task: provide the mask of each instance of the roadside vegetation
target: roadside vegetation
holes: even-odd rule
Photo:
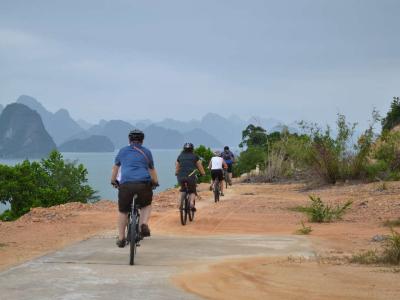
[[[369,126],[361,135],[355,136],[357,124],[349,123],[344,115],[338,114],[335,130],[329,127],[323,128],[317,124],[303,122],[299,123],[301,133],[291,132],[286,128],[279,132],[268,133],[264,128],[250,124],[242,133],[241,152],[238,158],[234,174],[238,176],[249,172],[258,166],[260,173],[257,177],[258,181],[270,182],[290,179],[311,181],[328,184],[333,184],[350,180],[377,181],[400,180],[400,99],[396,96],[391,103],[391,107],[385,118],[381,118],[377,112],[373,111]],[[380,121],[383,129],[378,135],[375,131],[375,127]],[[382,189],[386,189],[386,185],[382,183]]]
[[[292,209],[292,210],[304,213],[307,215],[310,222],[319,223],[326,223],[335,221],[341,219],[346,212],[350,207],[352,203],[351,201],[348,201],[342,205],[336,204],[338,205],[333,205],[328,203],[324,203],[321,198],[316,196],[310,195],[309,198],[311,202],[309,206],[299,206]]]
[[[5,204],[9,203],[11,208],[0,215],[0,219],[4,221],[9,221],[14,220],[26,213],[33,207],[47,207],[72,202],[81,202],[85,203],[98,200],[96,193],[87,183],[87,169],[81,164],[76,165],[76,162],[66,162],[59,151],[52,151],[46,159],[43,159],[39,162],[31,162],[27,159],[21,163],[14,166],[0,165],[0,180],[2,183],[0,186],[0,202]]]
[[[391,230],[391,234],[387,236],[383,242],[383,246],[381,250],[371,250],[354,255],[349,261],[353,263],[364,264],[383,264],[400,265],[400,233],[396,231],[392,228]]]
[[[311,233],[312,231],[312,230],[311,226],[305,226],[304,222],[302,220],[301,223],[301,228],[296,231],[296,234],[303,235],[307,235]]]

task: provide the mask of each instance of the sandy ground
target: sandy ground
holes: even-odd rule
[[[380,244],[372,241],[372,236],[390,233],[387,227],[382,226],[383,220],[400,218],[400,182],[391,182],[383,191],[380,184],[350,184],[325,187],[308,191],[303,184],[235,184],[217,204],[212,201],[212,195],[204,184],[201,188],[200,197],[197,201],[198,210],[194,222],[184,227],[180,225],[177,207],[178,192],[174,190],[167,191],[155,197],[151,228],[153,233],[167,235],[202,235],[239,234],[292,235],[300,226],[301,220],[314,231],[308,236],[319,259],[310,261],[284,257],[272,259],[267,257],[258,257],[218,262],[211,265],[194,265],[190,272],[175,277],[171,280],[181,288],[208,299],[386,299],[400,299],[399,270],[395,268],[352,265],[347,263],[343,258],[367,249],[379,248]],[[18,221],[8,223],[0,222],[0,271],[4,269],[94,235],[115,229],[116,213],[116,205],[106,200],[93,205],[74,203],[47,209],[35,209]],[[325,201],[336,203],[343,203],[348,200],[353,201],[352,207],[340,222],[325,224],[309,224],[303,214],[289,210],[294,207],[307,204],[309,194],[318,195]]]

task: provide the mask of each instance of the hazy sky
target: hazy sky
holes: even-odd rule
[[[102,118],[134,119],[147,118],[158,120],[167,117],[182,119],[198,118],[208,112],[216,112],[226,116],[230,115],[272,117],[288,122],[305,119],[321,122],[332,122],[337,112],[345,113],[353,121],[366,122],[374,106],[385,113],[393,96],[400,96],[400,0],[282,0],[270,1],[196,0],[166,1],[92,0],[36,1],[0,0],[0,104],[12,103],[20,94],[32,95],[52,111],[62,107],[67,108],[73,117],[95,122]]]

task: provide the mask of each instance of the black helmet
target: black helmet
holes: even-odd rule
[[[183,147],[184,150],[187,151],[193,151],[194,147],[195,146],[191,143],[185,143]]]
[[[230,147],[226,146],[224,147],[224,151],[226,151],[230,149],[228,148]]]
[[[141,130],[137,129],[135,129],[130,131],[128,137],[130,142],[136,141],[141,142],[144,140],[144,134]]]

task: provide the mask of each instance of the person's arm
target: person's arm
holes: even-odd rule
[[[208,169],[211,169],[212,165],[212,158],[211,158],[208,165]]]
[[[204,174],[206,174],[203,166],[201,162],[201,160],[198,160],[196,163],[196,165],[198,169],[199,170],[201,175],[204,176],[206,175]]]
[[[228,169],[228,165],[226,163],[224,159],[223,162],[223,167],[225,170]]]
[[[116,165],[115,164],[112,168],[111,181],[111,183],[115,183],[117,178],[118,173],[120,166]]]
[[[180,164],[177,160],[175,166],[176,167],[175,172],[175,176],[177,176],[179,172],[180,168]]]
[[[151,168],[153,169],[149,169],[149,171],[153,185],[157,185],[158,183],[158,176],[157,172],[155,168]]]

